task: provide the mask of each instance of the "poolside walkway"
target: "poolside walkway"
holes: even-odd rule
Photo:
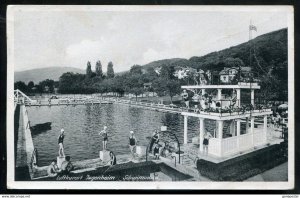
[[[276,167],[266,171],[262,173],[247,179],[247,180],[244,181],[274,181],[272,182],[281,181],[288,181],[288,162],[286,162]]]
[[[23,116],[19,116],[19,122],[18,135],[17,140],[18,138],[17,145],[17,149],[16,154],[17,152],[16,163],[16,167],[26,167],[27,165],[27,155],[25,149],[25,137],[24,130],[25,132],[23,121]]]

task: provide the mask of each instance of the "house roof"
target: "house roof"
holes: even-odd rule
[[[236,67],[224,67],[224,69],[220,71],[220,73],[218,74],[223,75],[221,74],[225,75],[223,74],[229,74],[230,69],[231,70],[235,70],[238,71],[238,68]]]
[[[151,85],[153,84],[150,82],[148,83],[144,83],[144,86]]]
[[[224,74],[222,75],[226,74],[229,74],[229,71],[232,70],[237,70],[238,72],[239,68],[237,67],[223,67],[225,68],[221,71],[220,72],[219,74],[221,75]],[[251,71],[251,67],[239,67],[241,68],[241,72],[250,72]]]
[[[244,72],[250,72],[251,71],[251,67],[241,67],[241,71]]]

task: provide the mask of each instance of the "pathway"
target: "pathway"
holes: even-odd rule
[[[244,181],[288,181],[288,162],[286,162],[278,166],[266,171],[262,173],[247,179],[247,180]]]

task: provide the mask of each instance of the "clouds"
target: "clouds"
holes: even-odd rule
[[[66,53],[65,62],[70,64],[71,65],[78,65],[78,63],[82,63],[83,68],[84,66],[88,60],[94,62],[94,63],[98,60],[102,50],[101,47],[102,45],[103,47],[103,42],[99,41],[93,41],[85,39],[86,40],[83,40],[79,43],[74,44],[70,45],[66,48]]]
[[[112,61],[116,72],[127,70],[134,64],[145,64],[152,61],[168,58],[187,58],[204,55],[210,52],[230,47],[247,41],[249,20],[252,19],[258,30],[259,35],[282,28],[287,26],[286,12],[244,12],[186,11],[149,11],[145,12],[139,11],[100,11],[91,10],[87,11],[44,12],[20,12],[16,15],[15,32],[15,70],[22,70],[41,67],[58,66],[70,66],[85,69],[87,61],[91,61],[93,66],[97,60],[101,61],[105,72],[108,61]]]

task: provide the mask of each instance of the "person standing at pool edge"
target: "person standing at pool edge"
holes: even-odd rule
[[[203,150],[204,154],[208,155],[208,151],[209,139],[212,137],[211,134],[206,131],[204,133],[203,146]]]
[[[159,139],[159,134],[157,130],[156,128],[152,136],[150,145],[149,149],[149,153],[152,153],[152,148],[154,144],[154,143],[158,143]]]
[[[62,127],[60,135],[58,137],[59,153],[58,151],[59,155],[59,157],[65,157],[64,148],[63,143],[65,135],[64,134],[64,130]]]
[[[136,147],[136,141],[137,143],[135,136],[134,137],[134,132],[132,131],[130,131],[129,143],[130,149],[132,156],[133,159],[134,157],[134,150]]]
[[[111,166],[116,165],[117,161],[116,163],[116,157],[112,151],[110,151],[110,164]]]
[[[99,135],[102,136],[103,140],[102,139],[103,145],[103,150],[107,150],[107,144],[108,138],[106,128],[107,130],[107,126],[104,126],[103,130],[101,131],[100,131]]]

